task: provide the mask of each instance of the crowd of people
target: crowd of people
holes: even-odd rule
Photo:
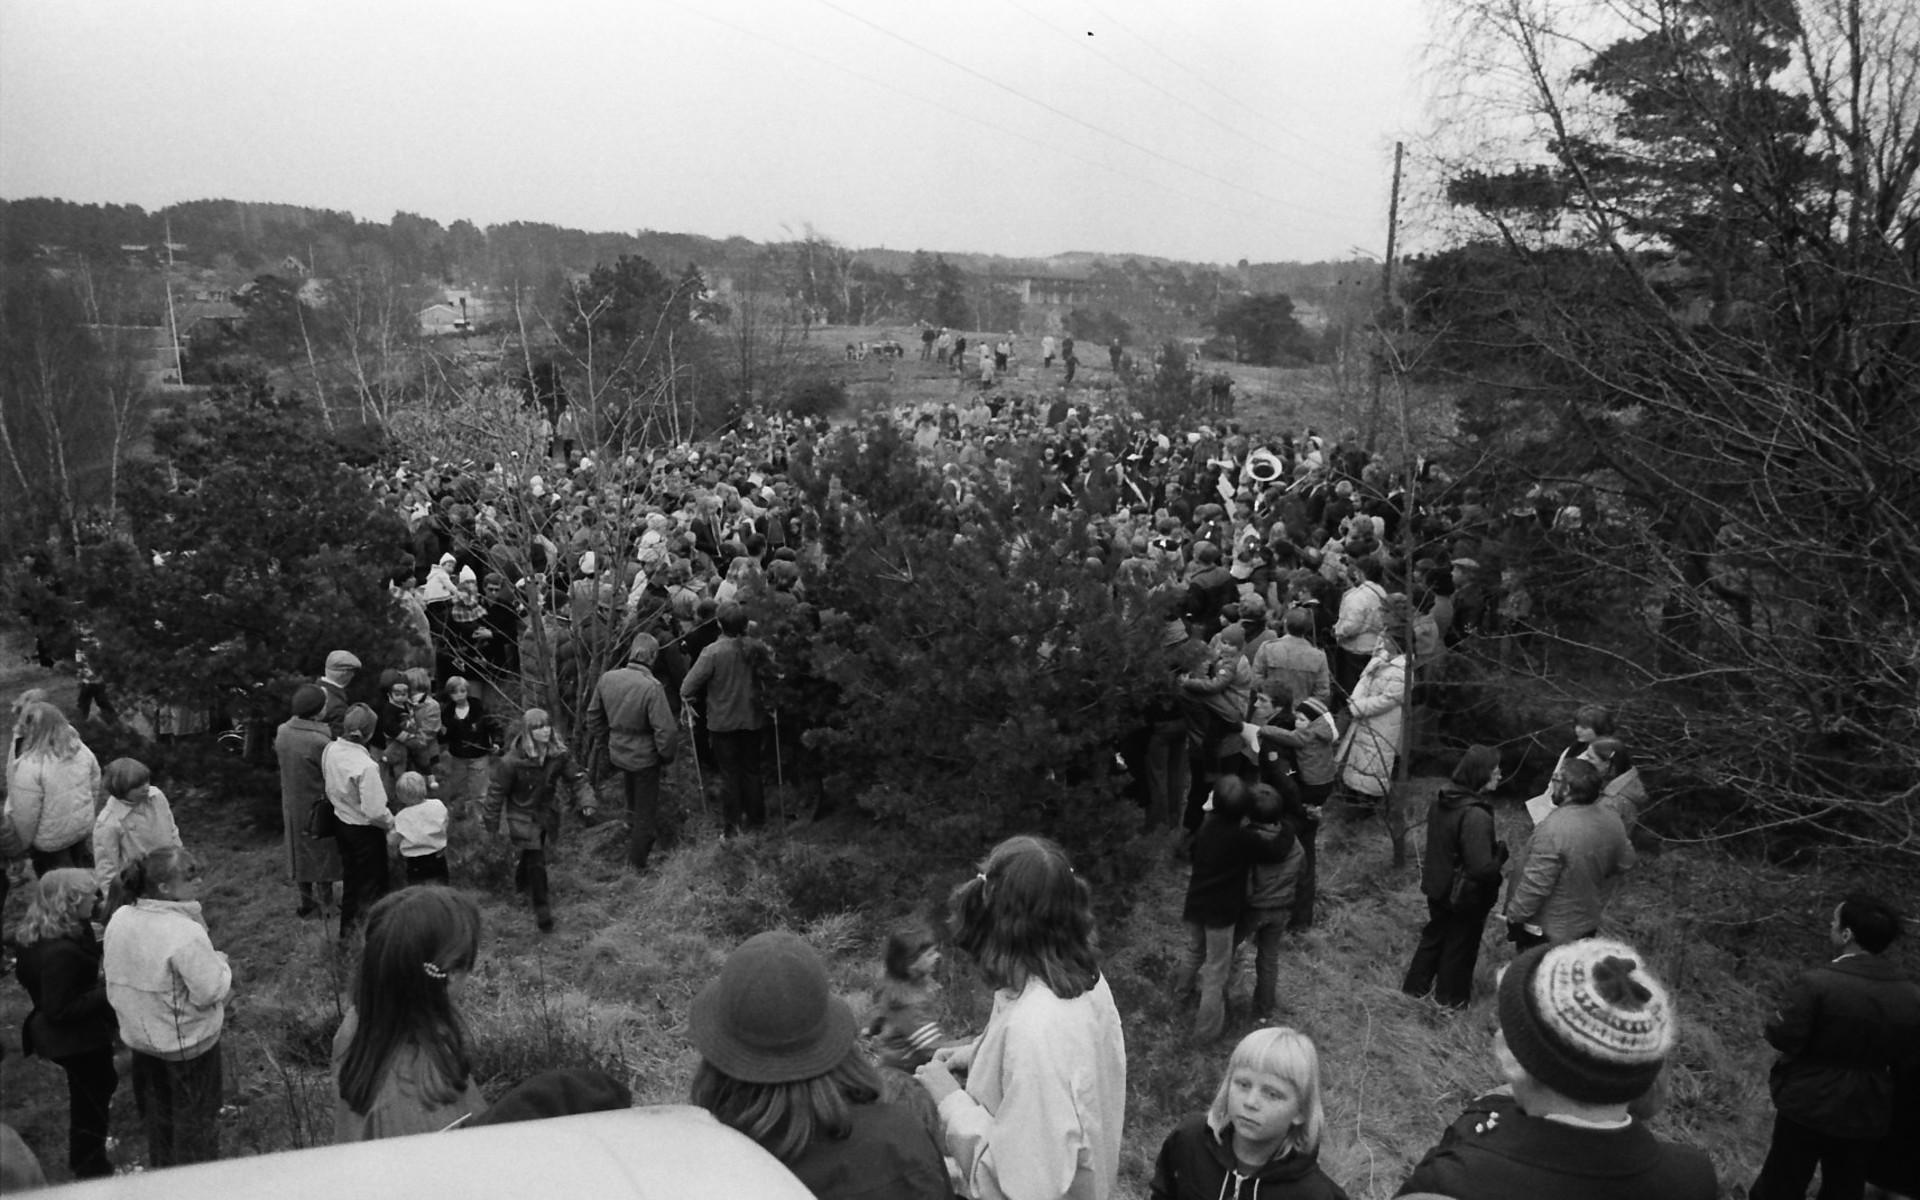
[[[660,838],[663,773],[685,752],[712,782],[723,837],[766,822],[765,753],[780,750],[764,688],[775,663],[751,627],[752,604],[772,594],[804,604],[806,572],[825,567],[817,502],[858,503],[816,477],[824,442],[899,426],[956,522],[1021,479],[1034,527],[1085,522],[1101,550],[1086,564],[1158,638],[1157,698],[1118,750],[1147,829],[1163,831],[1188,866],[1188,957],[1176,985],[1194,1006],[1194,1046],[1208,1053],[1226,1028],[1226,991],[1238,947],[1253,946],[1255,1018],[1276,1017],[1284,938],[1315,923],[1317,833],[1332,805],[1364,810],[1391,791],[1417,687],[1441,678],[1463,638],[1524,631],[1532,605],[1518,567],[1490,575],[1499,527],[1523,537],[1580,525],[1566,504],[1488,515],[1429,464],[1406,478],[1352,444],[1307,432],[1261,440],[1227,426],[1174,429],[1060,394],[1044,402],[987,387],[963,404],[882,413],[843,428],[761,417],[710,442],[608,465],[556,435],[548,474],[514,475],[502,465],[413,464],[377,486],[410,523],[412,564],[393,579],[414,640],[369,690],[358,653],[340,648],[293,695],[275,739],[296,915],[330,922],[360,957],[351,1006],[335,1038],[336,1138],[345,1141],[465,1128],[504,1114],[626,1107],[624,1084],[589,1071],[541,1074],[488,1106],[475,1085],[460,995],[484,943],[478,908],[447,861],[462,838],[504,838],[539,931],[557,925],[548,861],[567,817],[603,822],[603,795],[624,808],[629,866],[647,871]],[[746,940],[689,1009],[693,1102],[763,1146],[820,1196],[1108,1197],[1115,1193],[1127,1095],[1122,1019],[1096,955],[1089,886],[1051,841],[1013,837],[948,898],[947,939],[995,989],[992,1016],[977,1037],[948,1036],[931,972],[942,938],[926,928],[896,934],[878,1004],[862,1026],[805,942],[777,931]],[[1717,1182],[1706,1156],[1648,1133],[1678,1029],[1677,1003],[1635,948],[1599,936],[1605,904],[1635,860],[1630,835],[1647,794],[1610,711],[1590,706],[1533,805],[1528,844],[1508,852],[1488,800],[1510,764],[1489,745],[1466,750],[1428,818],[1421,884],[1429,913],[1402,988],[1451,1010],[1468,1007],[1486,919],[1499,909],[1516,952],[1494,986],[1499,1029],[1489,1053],[1506,1085],[1471,1104],[1407,1178],[1402,1195],[1711,1197]],[[61,712],[38,696],[20,706],[9,751],[4,851],[37,877],[16,968],[35,1005],[28,1047],[68,1073],[75,1177],[103,1174],[116,1040],[128,1047],[153,1166],[216,1157],[222,1013],[234,981],[199,908],[200,867],[144,765],[122,758],[102,769]],[[1885,902],[1859,895],[1834,909],[1835,962],[1804,979],[1766,1034],[1782,1052],[1773,1149],[1753,1195],[1801,1196],[1816,1162],[1833,1197],[1870,1176],[1913,1193],[1911,1153],[1891,1132],[1913,1112],[1920,992],[1881,958],[1901,924]],[[1152,1175],[1154,1197],[1342,1196],[1317,1162],[1326,1129],[1317,1048],[1302,1031],[1266,1025],[1231,1049],[1213,1103],[1167,1137]],[[578,678],[578,712],[519,703],[526,666]]]

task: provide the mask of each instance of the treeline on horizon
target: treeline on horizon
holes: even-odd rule
[[[695,263],[706,269],[751,267],[765,252],[783,247],[831,246],[878,272],[905,275],[923,250],[876,248],[845,249],[818,233],[786,243],[762,243],[738,236],[723,238],[649,230],[634,232],[588,231],[528,220],[481,226],[462,218],[449,223],[401,211],[386,223],[356,218],[351,212],[277,203],[213,199],[182,202],[151,211],[137,205],[82,203],[56,198],[0,199],[0,261],[16,266],[63,253],[96,262],[124,262],[138,245],[157,263],[166,261],[166,241],[174,242],[176,263],[249,272],[273,270],[290,255],[322,276],[377,250],[397,267],[424,280],[451,285],[506,286],[537,283],[554,271],[585,271],[631,254],[663,266]],[[1130,266],[1133,272],[1160,275],[1175,272],[1197,284],[1205,279],[1244,292],[1283,292],[1301,299],[1358,282],[1368,271],[1351,261],[1252,263],[1245,259],[1231,267],[1137,254],[1073,251],[1040,260],[961,251],[936,251],[968,275],[1093,277]]]

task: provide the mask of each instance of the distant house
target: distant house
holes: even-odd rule
[[[425,337],[438,337],[453,334],[464,334],[470,331],[472,326],[464,309],[445,302],[437,302],[419,311],[418,316],[420,334]]]
[[[307,265],[295,255],[289,254],[281,261],[280,268],[283,273],[297,277],[305,277],[309,272]]]

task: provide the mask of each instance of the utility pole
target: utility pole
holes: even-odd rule
[[[1382,313],[1392,304],[1393,281],[1397,236],[1397,215],[1400,193],[1404,144],[1396,141],[1385,260],[1383,266],[1382,289],[1380,308]],[[1381,419],[1382,399],[1382,384],[1381,353],[1376,343],[1373,366],[1371,404],[1366,443],[1369,454],[1375,448]],[[1376,342],[1386,336],[1377,313],[1375,322]]]
[[[184,362],[172,291],[172,279],[175,267],[169,217],[163,226],[167,259],[167,269],[165,279],[165,289],[170,337],[174,353],[174,383],[184,385]]]

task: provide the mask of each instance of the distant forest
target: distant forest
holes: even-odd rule
[[[1084,281],[1085,318],[1118,318],[1110,324],[1146,336],[1198,333],[1238,297],[1271,292],[1290,296],[1311,325],[1343,324],[1377,284],[1373,266],[1358,262],[1192,264],[1145,256],[1076,251],[1038,260],[953,251],[850,249],[814,232],[796,242],[776,243],[655,231],[593,232],[530,221],[481,226],[464,219],[448,223],[401,211],[386,222],[363,220],[346,211],[227,200],[194,200],[149,212],[136,205],[84,204],[55,199],[0,200],[0,260],[11,266],[80,260],[100,266],[162,265],[171,239],[175,264],[237,282],[282,271],[290,257],[308,274],[330,278],[373,267],[425,285],[497,290],[551,291],[560,280],[636,255],[675,275],[692,265],[707,273],[749,277],[835,323],[865,324],[927,320],[943,324],[969,323],[930,308],[928,291],[912,281],[935,270],[961,276],[978,324],[996,327],[1020,316],[1010,294],[1023,276]]]

